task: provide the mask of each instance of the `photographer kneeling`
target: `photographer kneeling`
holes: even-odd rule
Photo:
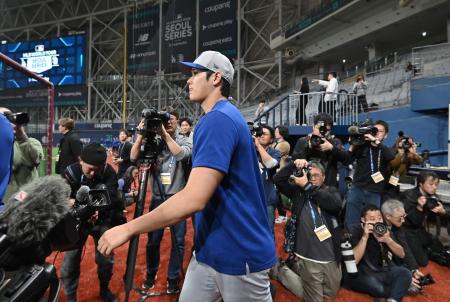
[[[432,236],[425,228],[426,221],[429,215],[445,215],[446,211],[436,194],[437,189],[439,185],[439,179],[437,173],[426,171],[422,171],[417,178],[417,187],[405,191],[401,194],[399,199],[403,202],[407,216],[404,225],[407,241],[416,260],[419,266],[423,267],[428,264],[428,259],[427,248],[432,245]]]
[[[164,201],[183,189],[185,187],[187,178],[182,164],[191,157],[192,141],[189,136],[176,135],[178,120],[178,113],[171,107],[167,107],[162,110],[170,115],[170,119],[163,122],[158,131],[162,139],[165,143],[156,161],[159,180],[162,186],[163,191],[161,193],[158,184],[158,180],[151,174],[150,180],[152,195],[151,205],[149,211],[151,211],[161,205]],[[179,278],[184,252],[184,248],[186,229],[186,221],[184,220],[173,226],[177,243],[178,253],[172,245],[168,269],[167,288],[167,293],[174,294],[180,292],[179,283]],[[146,278],[142,286],[143,289],[153,289],[160,262],[160,244],[164,234],[164,229],[159,229],[149,233],[146,250],[147,264]],[[135,142],[131,150],[131,159],[134,161],[139,160],[141,156],[141,147],[145,138],[145,132],[137,135]],[[140,122],[139,128],[144,131],[145,119]]]
[[[92,235],[96,248],[99,239],[105,231],[124,222],[123,211],[123,202],[120,201],[117,194],[118,186],[117,174],[111,166],[106,163],[107,156],[106,149],[97,143],[91,143],[82,150],[80,162],[68,166],[64,172],[64,176],[71,188],[71,201],[74,206],[78,202],[82,202],[82,200],[75,200],[78,196],[77,192],[82,186],[86,186],[92,189],[107,188],[111,202],[111,207],[105,210],[99,211],[97,217],[93,217],[89,223],[84,223],[83,226],[85,232],[84,237],[79,240],[79,248],[77,249],[65,252],[63,263],[61,269],[61,278],[68,302],[77,301],[77,290],[79,281],[80,269],[80,263],[84,245],[87,239],[88,235]],[[100,295],[103,300],[108,302],[117,301],[117,299],[111,292],[108,286],[112,276],[113,271],[114,257],[106,257],[96,250],[95,255],[98,276],[100,283]]]
[[[412,282],[409,291],[410,294],[414,294],[418,293],[421,289],[421,278],[424,277],[423,273],[418,269],[419,267],[412,253],[406,240],[406,237],[403,225],[407,216],[402,203],[400,201],[393,199],[389,199],[384,202],[382,206],[382,211],[385,221],[389,228],[392,233],[392,235],[399,244],[403,247],[405,254],[403,261],[398,265],[403,265],[411,271],[412,275]]]
[[[340,235],[338,226],[337,217],[342,206],[342,201],[339,193],[335,187],[324,185],[325,177],[325,169],[319,162],[309,162],[309,170],[305,169],[298,171],[293,163],[288,164],[274,176],[274,182],[280,192],[292,199],[294,204],[291,222],[295,223],[294,234],[286,234],[286,239],[291,247],[295,262],[292,267],[293,271],[300,276],[303,288],[305,301],[323,301],[324,296],[331,299],[336,297],[340,284],[341,277],[340,258]]]
[[[403,247],[392,238],[390,232],[387,227],[383,222],[383,217],[379,208],[373,205],[367,205],[363,210],[361,214],[361,224],[356,224],[349,226],[348,230],[351,236],[350,240],[353,247],[353,251],[358,270],[357,274],[344,274],[343,285],[347,289],[368,294],[377,298],[388,298],[388,302],[400,301],[407,293],[412,280],[411,273],[406,267],[396,265],[393,259],[404,259],[405,255]]]

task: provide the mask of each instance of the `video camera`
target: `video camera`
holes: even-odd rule
[[[29,123],[30,119],[28,113],[22,112],[18,113],[14,113],[6,112],[8,113],[4,113],[5,117],[9,120],[10,123],[12,123],[16,125],[25,125]]]
[[[170,114],[167,112],[158,111],[153,108],[143,110],[141,115],[144,120],[144,127],[140,129],[140,133],[144,138],[144,143],[141,148],[143,153],[144,158],[148,158],[155,159],[163,150],[165,145],[162,139],[159,134],[164,123],[168,122],[170,119]]]
[[[349,136],[350,136],[349,141],[352,145],[359,146],[366,144],[365,134],[369,134],[373,136],[377,135],[378,131],[378,128],[373,124],[371,120],[368,120],[364,122],[359,124],[353,125],[348,128],[348,132]]]
[[[23,187],[9,203],[0,214],[0,301],[17,302],[25,302],[40,301],[49,287],[48,301],[58,301],[60,286],[54,266],[45,262],[45,258],[50,255],[52,251],[65,251],[78,248],[78,243],[82,235],[83,229],[82,225],[97,211],[103,209],[111,204],[108,193],[105,189],[88,190],[80,189],[77,193],[77,200],[73,209],[69,205],[70,188],[63,178],[52,176],[42,177]]]

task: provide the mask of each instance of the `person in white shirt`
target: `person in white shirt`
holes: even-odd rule
[[[328,81],[315,79],[311,81],[313,82],[326,87],[326,92],[324,98],[324,102],[323,106],[325,110],[321,110],[320,112],[326,112],[333,116],[333,120],[334,118],[335,120],[334,105],[336,102],[339,89],[336,72],[329,72],[328,75]]]

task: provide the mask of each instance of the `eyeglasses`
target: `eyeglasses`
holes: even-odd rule
[[[310,179],[316,179],[322,177],[322,174],[310,174]]]
[[[397,220],[401,220],[406,218],[407,216],[407,214],[405,214],[401,216],[393,216],[391,217]]]

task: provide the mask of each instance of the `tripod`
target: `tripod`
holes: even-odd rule
[[[140,176],[140,183],[134,218],[135,219],[143,215],[148,181],[149,173],[150,171],[152,178],[156,181],[162,202],[163,203],[166,199],[163,186],[156,172],[156,154],[148,157],[146,155],[139,166]],[[148,298],[156,296],[169,295],[165,292],[147,292],[142,290],[138,287],[133,287],[133,280],[137,255],[139,239],[139,235],[136,235],[130,240],[129,249],[127,257],[127,265],[124,277],[125,289],[125,302],[128,302],[130,291],[133,289],[141,295],[140,301],[144,301]],[[172,248],[174,249],[177,261],[180,266],[182,277],[184,277],[183,267],[182,269],[183,260],[182,255],[180,255],[174,229],[174,226],[170,226]]]

